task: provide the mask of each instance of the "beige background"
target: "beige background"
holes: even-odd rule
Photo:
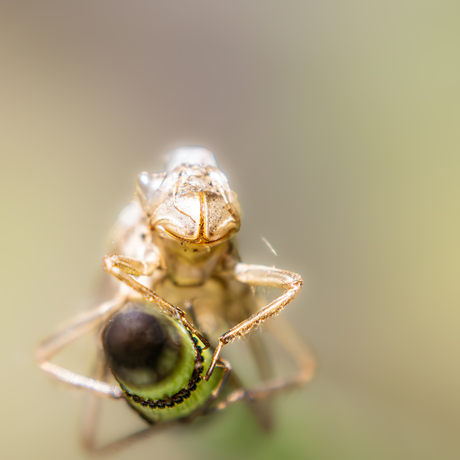
[[[214,150],[242,204],[244,219],[239,241],[245,262],[274,264],[303,274],[308,286],[285,315],[316,348],[322,368],[311,386],[276,400],[277,428],[270,437],[260,433],[243,407],[235,407],[210,422],[156,436],[117,454],[113,458],[330,459],[458,459],[460,455],[459,278],[460,245],[459,182],[460,150],[460,3],[456,1],[166,1],[16,1],[0,3],[1,101],[0,111],[2,288],[0,455],[7,459],[84,459],[77,435],[83,396],[53,383],[38,371],[33,358],[34,345],[61,322],[87,307],[100,279],[105,237],[121,206],[131,198],[134,176],[142,170],[161,170],[160,154],[182,143],[200,143]],[[106,419],[106,430],[113,433],[134,428],[137,420],[123,415]],[[87,371],[91,363],[86,352],[74,351],[73,366]],[[267,238],[279,254],[272,256],[260,238]]]

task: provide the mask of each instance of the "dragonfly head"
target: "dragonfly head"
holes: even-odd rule
[[[236,194],[230,189],[226,176],[217,168],[214,156],[210,151],[201,147],[183,147],[171,153],[166,173],[157,174],[143,173],[137,177],[137,194],[148,221],[156,242],[166,257],[171,259],[169,265],[183,261],[202,273],[202,266],[212,269],[210,259],[217,259],[227,245],[223,244],[233,237],[240,227],[240,210]]]

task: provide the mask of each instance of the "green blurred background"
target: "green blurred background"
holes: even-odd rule
[[[268,263],[301,273],[307,288],[284,314],[315,347],[321,368],[313,384],[276,400],[277,427],[269,437],[259,431],[243,406],[235,407],[199,426],[166,432],[115,454],[113,458],[328,459],[460,459],[460,301],[459,282],[460,248],[460,127],[460,3],[456,1],[199,1],[62,1],[2,0],[0,16],[0,128],[2,236],[1,407],[2,459],[78,459],[87,457],[80,447],[78,429],[84,395],[51,382],[38,370],[33,357],[34,346],[62,321],[91,306],[90,300],[103,276],[101,266],[106,235],[119,210],[132,196],[135,175],[144,170],[161,171],[161,154],[181,144],[202,144],[214,150],[243,206],[243,225],[239,239],[243,260],[252,263]],[[104,420],[108,432],[130,431],[138,421],[128,413]],[[90,369],[91,357],[85,352],[74,353],[73,368]],[[279,253],[275,258],[260,238],[265,237]]]

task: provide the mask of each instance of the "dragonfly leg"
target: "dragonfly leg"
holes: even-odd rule
[[[215,406],[216,410],[221,410],[233,403],[241,400],[252,401],[263,399],[270,397],[274,394],[282,392],[307,383],[311,380],[314,375],[317,365],[316,359],[309,347],[294,329],[287,322],[280,318],[275,325],[268,326],[270,332],[292,358],[297,369],[293,375],[285,378],[272,378],[264,381],[249,390],[242,388],[236,390],[229,394],[226,399],[220,402]]]
[[[196,335],[205,346],[205,350],[210,347],[210,343],[200,333],[187,319],[184,312],[179,308],[173,305],[139,282],[132,276],[147,276],[152,274],[158,266],[158,263],[149,263],[114,254],[109,254],[103,258],[104,269],[120,281],[137,292],[150,302],[155,303],[163,313],[171,317],[180,321],[190,334]]]
[[[124,298],[117,297],[102,304],[98,307],[90,311],[76,317],[62,329],[58,331],[40,343],[36,351],[36,356],[40,367],[51,376],[61,381],[74,386],[87,389],[93,392],[103,395],[115,398],[122,398],[122,391],[117,387],[109,385],[107,383],[75,373],[54,364],[49,361],[53,356],[68,345],[84,335],[96,329],[105,320],[123,306],[125,302]]]
[[[238,263],[235,268],[235,276],[237,280],[255,286],[269,286],[285,290],[285,292],[275,300],[232,328],[220,337],[212,359],[211,364],[204,379],[209,380],[221,351],[224,346],[232,342],[236,339],[244,336],[256,328],[260,326],[272,317],[278,314],[290,303],[299,292],[303,284],[302,278],[298,275],[294,273],[272,267]]]

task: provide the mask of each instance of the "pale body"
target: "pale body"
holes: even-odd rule
[[[187,331],[200,339],[207,349],[212,342],[216,344],[212,359],[206,363],[207,374],[202,378],[209,381],[216,366],[224,369],[224,376],[209,399],[208,408],[215,400],[214,409],[221,409],[240,399],[254,400],[266,397],[280,390],[304,383],[313,376],[315,360],[292,330],[278,328],[277,339],[292,356],[299,370],[293,376],[282,379],[265,380],[253,389],[237,388],[224,399],[219,401],[220,392],[230,372],[230,365],[219,358],[222,348],[237,338],[245,335],[279,313],[297,294],[302,286],[302,278],[294,273],[274,268],[240,263],[231,239],[241,226],[238,202],[223,173],[218,170],[212,153],[203,148],[187,147],[175,151],[171,157],[165,173],[156,174],[142,173],[137,180],[137,190],[133,200],[121,213],[110,236],[113,254],[104,257],[104,268],[117,279],[115,297],[88,313],[77,318],[66,328],[52,336],[40,345],[37,353],[41,368],[56,378],[72,385],[88,389],[94,394],[104,394],[118,399],[124,396],[119,388],[104,382],[104,363],[100,362],[100,372],[96,379],[84,377],[50,363],[49,359],[62,348],[88,331],[99,328],[117,312],[128,299],[140,297],[183,326]],[[272,286],[285,292],[268,305],[260,308],[251,288],[256,285]],[[262,378],[268,379],[262,361],[256,356]],[[198,409],[192,417],[206,412]],[[86,441],[90,448],[93,442]]]
[[[179,264],[174,265],[178,272],[187,272],[186,282],[181,283],[169,273],[158,246],[153,243],[146,216],[136,198],[122,211],[112,233],[112,249],[115,253],[124,255],[128,258],[154,264],[156,268],[151,275],[138,277],[137,281],[191,316],[199,331],[211,339],[217,339],[216,335],[250,316],[257,308],[257,301],[249,284],[236,280],[234,272],[234,268],[238,262],[231,240],[226,241],[218,247],[219,251],[212,254],[217,260],[211,260],[214,266],[211,274],[207,265],[209,248],[197,245],[184,243],[178,249],[186,255],[190,252],[192,257],[198,255],[201,259],[201,266],[193,263],[189,265]],[[125,284],[113,283],[122,296],[130,294],[133,290]]]

